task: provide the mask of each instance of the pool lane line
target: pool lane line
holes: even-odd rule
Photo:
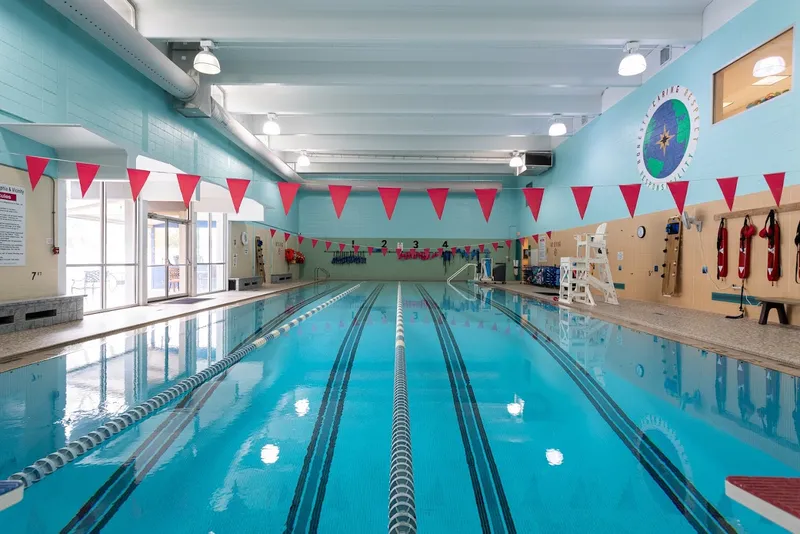
[[[162,392],[112,419],[97,429],[71,442],[64,447],[38,460],[21,471],[10,476],[9,480],[22,481],[26,489],[61,468],[135,423],[145,418],[182,395],[195,389],[212,378],[218,375],[239,361],[246,355],[278,337],[300,323],[343,298],[361,286],[360,283],[328,300],[260,338],[232,353],[204,370],[184,379]]]
[[[192,392],[185,396],[170,415],[157,427],[129,457],[88,500],[66,527],[61,532],[67,532],[77,525],[89,512],[94,510],[99,506],[103,506],[109,499],[113,500],[123,490],[130,478],[129,470],[133,470],[136,462],[146,461],[145,450],[161,443],[171,429],[167,428],[174,419],[182,415],[181,411],[190,400]],[[251,341],[256,338],[256,334],[270,331],[297,310],[301,309],[310,303],[346,285],[342,284],[319,292],[288,308],[266,323],[257,331],[247,339]],[[231,352],[237,350],[247,342],[238,344]]]
[[[449,325],[440,307],[424,287],[418,284],[417,288],[422,296],[429,310],[438,335],[447,370],[466,457],[469,468],[483,533],[500,532],[516,533],[516,528],[494,458],[462,354]]]
[[[394,377],[392,431],[389,478],[388,525],[388,534],[415,534],[417,530],[410,421],[407,381],[403,311],[401,283],[398,282],[395,343]]]
[[[324,499],[327,476],[333,456],[340,418],[351,370],[360,337],[370,311],[383,287],[383,283],[374,289],[362,303],[354,317],[345,335],[331,369],[312,434],[303,463],[284,527],[284,532],[315,532],[318,525],[321,506]],[[318,473],[321,467],[323,469],[322,478]]]
[[[492,299],[488,299],[476,294],[480,298],[490,304],[517,324],[533,337],[554,359],[580,389],[602,417],[697,532],[704,532],[736,534],[736,530],[650,439],[627,415],[602,386],[562,348],[544,332],[517,313]],[[694,502],[685,502],[680,495],[690,496]]]

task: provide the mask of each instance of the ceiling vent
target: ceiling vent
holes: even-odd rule
[[[660,51],[660,66],[664,66],[667,63],[672,59],[672,46],[664,46]]]
[[[524,155],[524,166],[518,168],[516,175],[540,175],[552,168],[554,164],[554,155],[552,151],[538,151],[534,152],[526,152]]]

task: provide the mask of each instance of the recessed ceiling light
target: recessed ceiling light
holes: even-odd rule
[[[779,82],[788,78],[790,76],[781,76],[771,75],[762,78],[752,84],[754,86],[768,86],[773,85]]]
[[[755,65],[753,71],[753,77],[762,78],[779,74],[786,70],[786,64],[784,59],[779,56],[771,56],[758,60]]]
[[[722,108],[726,108],[734,103],[732,102],[723,102],[722,104]]]

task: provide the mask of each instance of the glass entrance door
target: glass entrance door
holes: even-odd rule
[[[188,283],[189,261],[188,253],[189,247],[189,233],[187,221],[148,215],[148,301],[158,300],[184,296],[189,293]]]

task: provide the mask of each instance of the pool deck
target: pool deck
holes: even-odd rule
[[[727,319],[721,315],[655,303],[621,299],[618,306],[598,302],[595,307],[578,304],[564,305],[553,301],[554,294],[544,294],[540,288],[515,282],[503,285],[489,284],[484,285],[538,299],[557,305],[568,306],[586,315],[682,343],[798,376],[800,372],[800,328],[775,324],[761,325],[757,323],[758,316],[735,320]]]
[[[82,342],[213,309],[228,306],[244,304],[248,302],[273,296],[288,290],[315,283],[308,281],[299,281],[290,283],[265,285],[259,290],[215,293],[196,297],[210,299],[190,304],[181,304],[162,301],[148,305],[86,315],[82,321],[63,323],[58,325],[0,335],[0,372],[12,368],[37,362],[63,353],[65,349]]]

